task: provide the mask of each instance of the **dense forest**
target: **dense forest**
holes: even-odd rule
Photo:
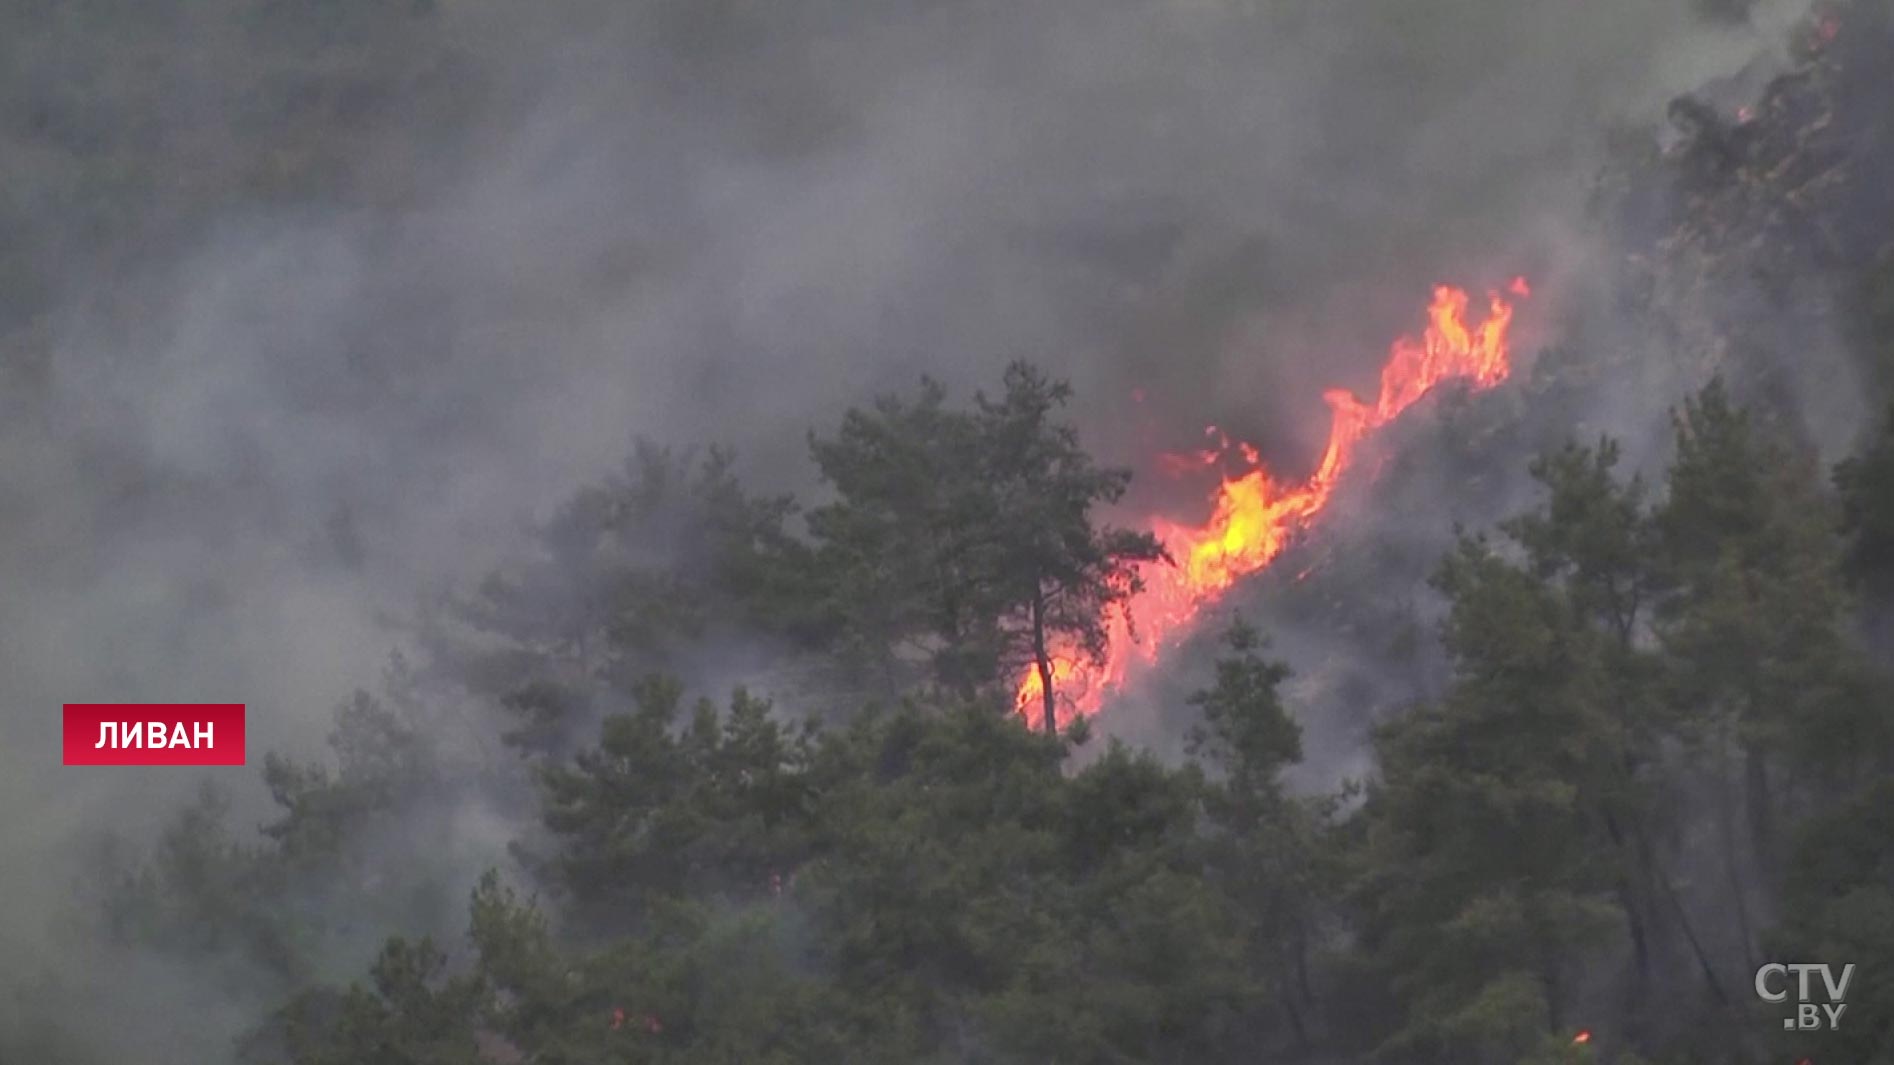
[[[616,473],[572,491],[503,562],[426,597],[380,685],[338,692],[324,757],[257,756],[273,814],[254,825],[223,783],[208,783],[150,838],[101,837],[61,916],[103,943],[96,966],[185,974],[232,1011],[242,1065],[603,1065],[607,1063],[1356,1063],[1482,1065],[1894,1062],[1894,142],[1894,9],[1852,0],[1798,19],[1790,59],[1738,113],[1705,94],[1672,102],[1662,136],[1627,129],[1590,183],[1587,223],[1611,252],[1589,266],[1510,382],[1487,392],[1446,384],[1383,442],[1334,520],[1214,617],[1129,726],[1104,713],[1054,729],[1048,642],[1098,653],[1105,619],[1152,567],[1176,564],[1125,508],[1135,483],[1060,373],[1017,360],[973,391],[919,376],[811,421],[796,452],[815,484],[790,491],[746,475],[743,453],[692,440],[639,442]],[[432,4],[218,2],[201,16],[251,53],[255,84],[215,86],[255,113],[216,144],[140,132],[136,4],[4,5],[17,83],[75,35],[110,35],[117,57],[0,116],[24,153],[0,164],[53,202],[9,199],[0,220],[0,347],[15,401],[52,373],[57,304],[40,263],[101,279],[97,314],[123,325],[142,314],[141,256],[236,199],[264,211],[321,201],[393,211],[429,176],[357,173],[370,144],[456,143],[456,126],[501,91],[461,64]],[[3,1065],[116,1065],[93,1038],[94,973],[20,966],[0,1018]],[[1751,980],[1771,960],[1857,966],[1837,1031],[1789,1033]],[[1872,414],[1837,454],[1802,359],[1817,344],[1842,350]],[[1326,632],[1346,676],[1313,687],[1277,626]],[[1344,769],[1306,753],[1324,723],[1353,713],[1360,749]],[[1421,526],[1418,497],[1445,484],[1482,520]],[[1599,415],[1642,394],[1662,426]],[[152,1041],[197,1022],[176,1012],[142,1020]],[[1017,705],[1022,672],[1044,678],[1048,701]],[[1365,587],[1415,588],[1397,612]],[[88,219],[51,234],[34,216]],[[394,125],[376,101],[407,98]]]

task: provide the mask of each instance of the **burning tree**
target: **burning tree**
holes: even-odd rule
[[[1469,318],[1470,297],[1463,289],[1437,285],[1420,335],[1399,337],[1390,347],[1375,397],[1371,401],[1339,388],[1324,393],[1332,417],[1328,442],[1315,471],[1299,484],[1280,477],[1266,465],[1254,445],[1230,442],[1212,427],[1222,446],[1184,459],[1200,461],[1207,468],[1236,463],[1243,472],[1225,477],[1212,494],[1210,519],[1200,524],[1153,515],[1147,521],[1157,542],[1177,563],[1153,572],[1149,586],[1135,585],[1107,604],[1101,643],[1055,647],[1056,671],[1025,668],[1016,673],[1015,704],[1027,715],[1038,702],[1053,707],[1050,691],[1054,678],[1065,685],[1072,714],[1095,714],[1107,693],[1123,689],[1134,666],[1153,661],[1159,650],[1190,630],[1201,608],[1219,598],[1238,581],[1265,568],[1321,514],[1366,436],[1397,418],[1448,379],[1461,379],[1478,389],[1493,387],[1510,375],[1512,302],[1506,295],[1490,291],[1484,319]],[[1526,278],[1516,277],[1507,289],[1512,297],[1525,298],[1532,292]],[[1135,632],[1130,620],[1135,615],[1143,629]]]
[[[808,515],[832,625],[865,666],[897,681],[903,661],[923,660],[928,682],[970,698],[1023,667],[1040,675],[1047,726],[1056,725],[1054,680],[1064,664],[1054,658],[1064,648],[1095,660],[1105,653],[1107,618],[1141,587],[1136,566],[1166,557],[1154,536],[1095,524],[1093,509],[1119,500],[1131,479],[1129,471],[1099,466],[1080,446],[1075,428],[1057,417],[1071,390],[1023,362],[1008,367],[999,397],[977,396],[972,410],[950,409],[941,385],[925,380],[917,398],[884,397],[869,410],[850,410],[835,437],[811,439],[815,459],[838,498]]]
[[[1054,646],[1067,647],[1095,665],[1108,653],[1107,619],[1143,587],[1137,564],[1169,559],[1153,534],[1093,525],[1091,514],[1094,505],[1114,503],[1123,495],[1131,476],[1126,470],[1098,467],[1079,445],[1074,428],[1052,419],[1071,394],[1068,385],[1052,382],[1024,363],[1015,363],[1006,373],[1004,395],[996,401],[980,396],[978,418],[988,450],[985,478],[997,498],[996,574],[998,580],[1002,658],[1029,663],[1038,678],[1047,733],[1057,731]]]

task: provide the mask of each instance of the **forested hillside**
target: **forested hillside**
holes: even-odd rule
[[[312,695],[335,706],[322,756],[274,751],[253,758],[271,813],[258,824],[226,778],[163,810],[158,834],[96,837],[55,918],[77,961],[0,962],[0,1065],[137,1065],[136,1047],[217,1030],[215,1053],[246,1065],[1045,1063],[1488,1065],[1894,1062],[1894,82],[1894,8],[1852,0],[1811,10],[1755,100],[1678,97],[1662,125],[1623,130],[1588,184],[1588,259],[1543,306],[1517,374],[1487,391],[1445,383],[1389,430],[1327,518],[1206,621],[1163,676],[1057,731],[1052,646],[1102,655],[1106,621],[1169,556],[1126,505],[1136,486],[1121,434],[1043,361],[1012,360],[973,390],[915,374],[894,391],[832,381],[843,402],[760,462],[697,438],[637,442],[616,472],[565,494],[502,559],[419,595],[380,684]],[[372,231],[477,147],[467,125],[510,90],[462,52],[433,3],[220,3],[182,6],[0,3],[9,89],[0,100],[0,369],[19,420],[58,419],[33,398],[57,376],[62,314],[132,332],[156,293],[151,258],[213,216],[342,210]],[[1752,980],[1772,960],[1857,966],[1838,1031],[1788,1033]],[[223,77],[142,45],[140,18],[184,20]],[[363,573],[361,536],[344,510],[319,515],[322,566]],[[124,453],[73,463],[117,487],[88,521],[140,513]],[[385,345],[456,346],[422,330],[356,337],[343,362]],[[680,29],[693,15],[668,7],[679,38],[741,52],[749,42]],[[179,471],[171,508],[222,499]],[[108,997],[142,981],[160,1006],[120,1009]],[[434,365],[377,386],[425,393]],[[347,386],[321,403],[377,405]],[[1048,698],[1019,700],[1028,673]]]
[[[1657,484],[1623,476],[1610,440],[1561,449],[1535,462],[1540,504],[1490,535],[1469,535],[1438,567],[1452,685],[1376,734],[1376,773],[1360,796],[1294,797],[1279,778],[1299,757],[1299,729],[1279,690],[1287,672],[1252,628],[1232,628],[1213,684],[1189,700],[1199,721],[1183,764],[1163,764],[1115,744],[1075,772],[1060,769],[1089,729],[1051,738],[935,671],[985,659],[921,621],[927,660],[830,636],[849,620],[905,604],[925,619],[963,583],[830,602],[836,630],[810,622],[818,646],[849,649],[846,667],[889,677],[890,696],[818,723],[787,720],[751,694],[691,704],[674,682],[636,672],[658,660],[609,613],[558,641],[511,638],[518,687],[497,696],[522,722],[508,738],[532,770],[543,831],[524,845],[529,885],[484,879],[467,905],[467,940],[394,937],[356,985],[299,989],[298,939],[327,932],[298,897],[355,913],[389,896],[400,853],[364,872],[370,839],[442,797],[426,743],[395,705],[361,696],[337,715],[335,772],[272,761],[268,774],[284,813],[259,846],[228,834],[208,800],[179,821],[110,910],[119,934],[156,949],[240,955],[276,974],[288,1001],[246,1049],[255,1061],[797,1061],[1706,1060],[1809,1052],[1776,1045],[1747,979],[1761,957],[1848,957],[1864,971],[1856,1027],[1818,1042],[1870,1061],[1891,1039],[1871,974],[1889,962],[1886,816],[1894,713],[1855,622],[1871,530],[1845,516],[1875,505],[1861,472],[1887,445],[1845,468],[1841,497],[1718,383],[1679,407],[1673,462]],[[699,494],[672,501],[705,521],[703,542],[728,560],[657,594],[640,610],[766,609],[734,589],[858,567],[886,573],[896,559],[761,536]],[[867,488],[833,506],[877,511],[919,537],[932,517]],[[622,701],[589,738],[573,737],[589,703]],[[648,485],[623,484],[615,497],[628,516]]]

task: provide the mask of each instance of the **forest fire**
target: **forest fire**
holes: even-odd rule
[[[1243,472],[1224,477],[1214,492],[1211,518],[1199,526],[1153,516],[1148,525],[1175,562],[1146,568],[1143,591],[1107,620],[1108,644],[1103,661],[1095,663],[1069,649],[1054,656],[1052,673],[1060,725],[1096,712],[1109,694],[1123,687],[1129,675],[1185,633],[1198,613],[1239,580],[1268,566],[1323,510],[1365,436],[1398,417],[1445,379],[1463,379],[1479,390],[1504,380],[1511,370],[1509,333],[1514,306],[1504,293],[1490,292],[1485,317],[1475,325],[1468,319],[1469,296],[1463,289],[1438,285],[1427,309],[1427,325],[1419,337],[1403,336],[1393,343],[1372,403],[1340,388],[1324,393],[1332,418],[1326,449],[1312,476],[1297,485],[1274,477],[1252,445],[1227,440],[1214,426],[1207,431],[1217,446],[1188,456],[1165,456],[1168,471],[1234,466]],[[1044,698],[1038,671],[1029,667],[1016,689],[1016,707],[1032,721]],[[1514,278],[1507,294],[1524,299],[1532,291],[1524,278]]]

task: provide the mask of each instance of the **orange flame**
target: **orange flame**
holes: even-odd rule
[[[1238,462],[1245,472],[1222,480],[1215,493],[1211,518],[1200,527],[1154,516],[1149,526],[1176,564],[1148,568],[1141,593],[1106,620],[1107,650],[1102,661],[1094,663],[1068,647],[1053,656],[1052,677],[1060,725],[1096,712],[1109,693],[1122,689],[1131,670],[1154,661],[1160,648],[1176,642],[1203,606],[1214,601],[1237,581],[1266,567],[1320,514],[1350,464],[1357,444],[1368,434],[1395,419],[1444,380],[1461,377],[1480,390],[1503,381],[1511,370],[1509,337],[1514,306],[1498,292],[1489,292],[1487,314],[1477,326],[1467,321],[1468,293],[1448,285],[1435,288],[1421,337],[1405,336],[1393,342],[1373,404],[1339,388],[1324,393],[1332,418],[1327,446],[1314,473],[1302,484],[1287,484],[1273,477],[1252,445],[1230,442],[1214,426],[1206,431],[1219,445],[1203,452],[1161,456],[1165,470],[1177,475],[1224,462]],[[1037,671],[1029,665],[1016,688],[1016,706],[1031,722],[1038,722],[1044,694]],[[1514,278],[1508,290],[1522,299],[1532,291],[1524,278]]]

